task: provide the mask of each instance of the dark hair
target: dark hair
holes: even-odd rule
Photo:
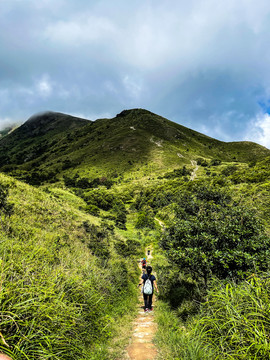
[[[151,274],[152,270],[152,267],[148,265],[146,268],[146,271],[148,275]]]

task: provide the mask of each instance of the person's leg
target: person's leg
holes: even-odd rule
[[[148,307],[147,295],[145,294],[143,294],[144,300],[144,306],[145,304],[144,309],[145,309],[149,308]]]
[[[153,294],[152,294],[148,296],[150,297],[149,298],[148,303],[149,309],[153,308],[152,307],[152,300]]]

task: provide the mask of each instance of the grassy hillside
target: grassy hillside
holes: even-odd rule
[[[134,307],[133,293],[135,288],[133,284],[138,279],[136,261],[140,245],[130,251],[128,260],[123,254],[126,245],[120,233],[107,223],[100,224],[100,220],[84,212],[84,201],[65,190],[53,189],[49,192],[37,189],[0,174],[0,194],[2,199],[4,189],[8,189],[8,203],[13,205],[12,216],[5,216],[1,201],[1,241],[0,245],[1,283],[0,311],[1,323],[1,340],[0,348],[17,360],[42,358],[59,359],[94,359],[94,353],[99,354],[99,348],[114,333],[118,319]]]
[[[153,176],[159,176],[171,169],[178,168],[184,165],[191,167],[191,162],[200,157],[209,161],[216,159],[225,162],[236,162],[245,163],[259,160],[270,154],[270,150],[251,142],[226,143],[216,140],[172,122],[148,111],[139,109],[125,110],[112,119],[100,119],[93,122],[55,113],[49,113],[33,117],[20,127],[0,141],[0,169],[14,176],[33,184],[40,184],[48,181],[53,182],[61,180],[63,176],[77,173],[81,176],[86,176],[92,178],[96,176],[105,176],[110,178],[135,177],[141,177],[145,174]]]
[[[2,138],[7,135],[9,134],[17,128],[17,126],[15,125],[10,125],[12,126],[8,126],[4,128],[1,130],[0,131],[0,138]]]

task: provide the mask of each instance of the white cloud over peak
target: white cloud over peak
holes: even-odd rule
[[[52,92],[52,84],[48,76],[49,75],[43,75],[41,79],[37,82],[37,89],[40,96],[46,98],[50,96],[51,96]]]
[[[247,131],[245,135],[245,140],[249,141],[253,141],[262,145],[270,149],[270,115],[267,113],[259,113],[254,120],[252,120],[248,126]]]

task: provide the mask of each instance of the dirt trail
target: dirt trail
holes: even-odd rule
[[[133,327],[133,334],[130,343],[127,347],[125,356],[123,360],[154,360],[157,356],[157,350],[155,345],[153,341],[154,336],[157,329],[157,326],[154,320],[154,310],[149,312],[144,312],[144,303],[141,291],[139,294],[138,315],[134,322]],[[155,294],[153,297],[153,308],[155,305]],[[153,257],[149,254],[146,260],[148,260]],[[141,275],[140,278],[141,281]]]
[[[196,173],[199,167],[196,161],[195,160],[191,160],[191,165],[195,167],[193,170],[192,175],[191,173],[190,180],[193,181],[195,179],[196,175]]]
[[[159,219],[155,217],[155,219],[159,224],[163,232],[165,230],[165,226],[163,222]]]

